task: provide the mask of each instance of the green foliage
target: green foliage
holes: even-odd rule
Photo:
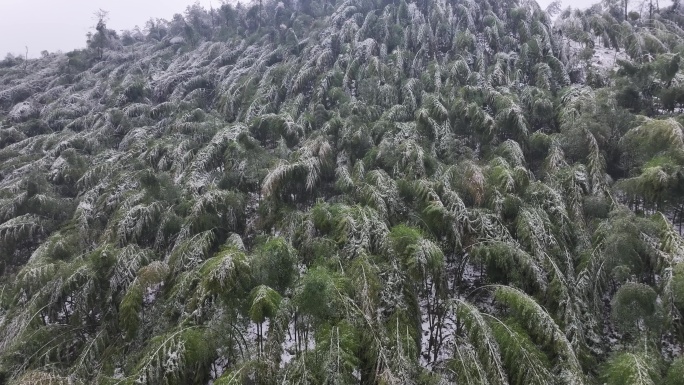
[[[638,274],[649,271],[650,259],[653,250],[641,238],[642,234],[651,234],[655,235],[656,231],[651,222],[645,219],[639,218],[633,214],[623,210],[610,213],[609,220],[603,223],[601,228],[597,229],[595,236],[595,240],[596,244],[600,245],[603,253],[603,260],[605,265],[603,270],[607,272],[619,266],[624,266],[633,274]]]
[[[143,304],[143,287],[136,285],[131,287],[123,298],[119,307],[119,314],[120,324],[128,339],[135,337],[140,324],[140,314]]]
[[[144,29],[116,33],[106,27],[106,11],[96,14],[97,24],[86,49],[27,60],[9,55],[0,65],[0,374],[0,383],[192,384],[196,383],[529,384],[657,383],[684,337],[683,239],[684,143],[679,109],[684,105],[681,68],[683,19],[677,5],[652,9],[637,18],[614,0],[586,10],[560,10],[556,2],[545,12],[535,2],[510,0],[389,2],[305,0],[228,5],[208,10],[194,4],[169,20],[150,20]],[[680,377],[676,360],[667,381]]]
[[[608,361],[602,375],[602,379],[609,385],[627,384],[640,385],[647,385],[660,383],[660,373],[657,362],[651,357],[644,353],[630,353],[626,352],[617,354]]]
[[[266,320],[264,319],[273,317],[276,313],[282,298],[278,293],[269,287],[264,285],[260,285],[253,289],[250,295],[250,308],[248,313],[252,321],[258,323],[262,323]]]
[[[136,368],[136,382],[145,383],[156,383],[179,384],[191,382],[199,382],[205,380],[207,375],[206,370],[212,359],[211,343],[199,329],[187,328],[175,332],[155,337],[151,340],[149,346],[143,351],[143,355]]]
[[[506,371],[503,365],[500,348],[493,334],[492,330],[482,314],[473,306],[461,301],[458,305],[458,314],[463,320],[467,333],[468,338],[474,346],[477,359],[481,366],[481,370],[484,371],[486,377],[481,379],[481,381],[499,384],[507,384],[508,382]],[[468,372],[466,368],[464,375]]]
[[[322,370],[320,374],[321,383],[352,383],[357,382],[353,371],[357,370],[360,361],[358,357],[358,353],[361,348],[357,329],[347,322],[343,321],[336,325],[326,325],[322,326],[316,336],[316,345],[317,353],[320,354],[322,362],[320,366]]]
[[[147,293],[147,289],[154,289],[154,286],[160,284],[167,278],[169,271],[168,266],[162,262],[155,261],[139,269],[136,276],[123,297],[119,306],[119,318],[120,324],[128,339],[131,339],[135,337],[142,320],[143,298]]]
[[[684,312],[684,262],[680,262],[674,267],[673,272],[673,276],[672,291],[674,294],[674,301],[676,305],[680,312]]]
[[[247,291],[252,280],[250,261],[246,255],[242,252],[230,248],[220,252],[215,256],[205,261],[200,268],[200,274],[202,277],[201,285],[210,294],[219,296],[230,302],[238,298]]]
[[[430,275],[438,274],[444,267],[444,256],[442,250],[433,242],[423,237],[419,230],[404,225],[400,225],[391,229],[388,237],[392,246],[393,251],[402,258],[402,263],[406,268],[408,273],[416,280],[420,280],[425,278]]]
[[[285,239],[278,237],[269,239],[261,245],[255,253],[252,264],[256,281],[270,287],[283,294],[287,289],[291,287],[297,274],[297,258],[296,251],[289,245]]]
[[[680,385],[684,383],[684,357],[679,357],[673,361],[668,370],[663,383],[665,385]]]
[[[558,363],[561,372],[560,376],[563,383],[585,383],[585,377],[574,349],[565,335],[550,315],[532,298],[517,289],[501,286],[496,289],[495,296],[498,300],[510,307],[513,311],[516,318],[528,332],[538,341],[554,351],[557,356]]]
[[[491,327],[496,339],[500,345],[503,361],[509,374],[510,383],[515,384],[547,384],[553,382],[553,375],[551,371],[547,356],[535,345],[527,334],[517,324],[508,324],[496,321],[491,324]]]
[[[636,333],[644,326],[655,333],[662,324],[662,311],[656,302],[657,294],[651,287],[643,284],[628,282],[621,286],[612,299],[612,313],[615,321],[622,331]]]
[[[343,283],[329,271],[322,267],[315,267],[308,272],[302,280],[294,298],[294,302],[298,305],[300,311],[313,317],[317,320],[322,321],[335,319],[341,316],[342,306],[340,294],[340,287]]]
[[[513,283],[520,287],[524,287],[528,286],[532,289],[544,289],[547,284],[547,279],[543,268],[535,258],[515,245],[502,242],[491,242],[493,243],[477,245],[472,251],[472,255],[479,260],[486,264],[489,277],[493,282],[506,284]]]
[[[680,124],[671,119],[666,120],[650,120],[639,126],[627,132],[621,141],[625,149],[625,156],[628,157],[628,164],[638,167],[642,166],[657,156],[666,156],[680,158],[684,146],[682,138],[682,128]]]

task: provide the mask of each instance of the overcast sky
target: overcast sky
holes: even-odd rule
[[[142,28],[151,17],[169,19],[176,13],[182,13],[188,5],[196,2],[192,0],[0,0],[0,60],[8,53],[23,55],[27,45],[30,57],[37,57],[43,49],[52,52],[61,50],[65,52],[85,46],[86,34],[96,23],[92,14],[100,8],[109,11],[108,27],[117,30],[130,29],[137,25]],[[563,6],[584,7],[594,3],[598,0],[563,0]],[[221,4],[221,0],[200,0],[199,3],[208,8],[212,3],[216,8]],[[544,7],[553,0],[538,0],[539,4]]]
[[[108,28],[118,30],[131,29],[137,25],[142,28],[149,18],[162,18],[170,20],[175,13],[183,13],[187,6],[193,4],[195,0],[0,0],[0,61],[8,51],[14,54],[24,53],[26,45],[29,49],[29,56],[38,56],[42,50],[54,51],[61,50],[65,52],[85,46],[86,34],[97,23],[93,15],[99,8],[109,11]],[[220,0],[202,0],[198,3],[208,8],[212,3],[216,8],[221,4]]]

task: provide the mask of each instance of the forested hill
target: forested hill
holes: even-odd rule
[[[679,65],[684,46],[684,11],[677,5],[626,12],[621,1],[607,1],[586,11],[542,9],[532,0],[340,0],[262,1],[247,6],[191,7],[169,21],[151,20],[144,31],[109,31],[104,12],[85,49],[28,60],[8,56],[0,65],[0,384],[481,384],[684,385],[684,241],[681,236],[684,208],[684,74]]]

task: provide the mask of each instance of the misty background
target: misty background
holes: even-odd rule
[[[143,29],[147,20],[159,18],[170,20],[175,13],[184,13],[187,6],[197,3],[206,8],[213,7],[218,8],[223,4],[221,0],[73,0],[0,0],[0,59],[7,53],[23,56],[28,46],[28,56],[34,58],[40,56],[40,52],[44,50],[51,52],[61,51],[66,52],[79,48],[84,48],[86,43],[86,33],[93,30],[96,23],[94,13],[100,9],[109,11],[108,28],[120,31],[133,29],[136,25]],[[597,0],[563,0],[563,9],[568,6],[585,8],[599,1]],[[554,0],[536,0],[544,8]]]

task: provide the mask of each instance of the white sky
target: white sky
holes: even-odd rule
[[[195,4],[195,0],[0,0],[0,61],[7,52],[24,55],[26,45],[29,49],[29,57],[37,57],[42,50],[54,51],[61,50],[65,52],[85,47],[86,35],[96,23],[93,15],[99,8],[109,11],[108,28],[118,30],[131,29],[137,25],[143,28],[146,21],[152,18],[162,18],[170,20],[175,13],[183,13],[188,5]],[[208,8],[211,2],[215,8],[221,5],[220,0],[200,0],[200,4]]]
[[[163,18],[169,20],[176,13],[183,13],[188,5],[195,4],[195,0],[0,0],[0,60],[8,53],[24,55],[26,45],[29,50],[29,57],[37,57],[43,49],[52,52],[61,50],[65,52],[85,46],[86,34],[95,24],[93,13],[100,9],[109,11],[108,27],[116,30],[131,29],[137,25],[142,28],[149,18]],[[570,6],[574,8],[588,6],[599,0],[563,0],[563,8]],[[212,3],[215,8],[221,4],[221,0],[198,0],[207,9]],[[537,0],[544,9],[552,0]]]

